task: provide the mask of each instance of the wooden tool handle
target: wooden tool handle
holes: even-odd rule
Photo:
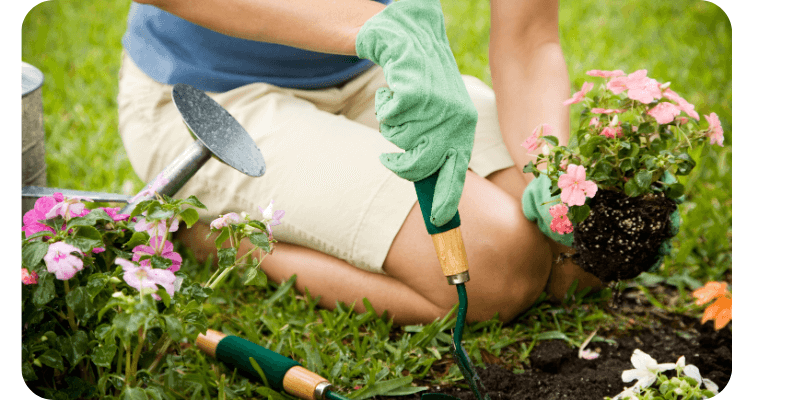
[[[419,181],[414,182],[416,191],[426,228],[433,240],[434,246],[443,272],[451,284],[463,283],[469,280],[466,253],[460,229],[460,217],[458,213],[446,224],[440,227],[433,225],[430,221],[434,190],[439,175],[438,171],[432,175]]]

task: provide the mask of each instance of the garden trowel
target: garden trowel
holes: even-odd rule
[[[419,181],[414,182],[419,203],[427,231],[431,235],[441,268],[449,283],[456,286],[459,302],[456,324],[453,331],[453,341],[451,345],[451,351],[459,368],[473,393],[478,400],[490,400],[481,394],[480,388],[485,390],[476,373],[475,369],[467,353],[462,346],[461,338],[465,325],[468,305],[465,284],[469,279],[467,259],[460,228],[460,217],[457,211],[450,222],[440,227],[433,225],[430,220],[434,191],[439,172],[438,171],[432,175]],[[421,396],[425,400],[431,400],[454,399],[454,397],[441,394],[432,393]]]

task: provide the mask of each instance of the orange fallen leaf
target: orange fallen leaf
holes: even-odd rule
[[[716,282],[712,281],[706,283],[706,285],[694,291],[692,294],[696,299],[695,304],[699,306],[704,304],[716,298],[721,297],[726,295],[727,291],[727,283],[723,282]]]

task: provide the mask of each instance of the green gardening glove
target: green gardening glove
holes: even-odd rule
[[[553,218],[549,211],[550,208],[560,202],[560,196],[551,196],[551,179],[545,175],[543,173],[529,183],[523,193],[522,204],[524,214],[528,220],[536,222],[541,232],[557,242],[565,245],[571,247],[573,243],[573,233],[561,234],[553,231],[550,226]]]
[[[413,182],[421,180],[439,171],[439,176],[434,191],[430,222],[436,226],[442,226],[451,220],[456,213],[463,189],[474,140],[477,112],[468,94],[451,51],[445,31],[444,18],[439,0],[401,0],[393,3],[367,21],[356,35],[356,50],[359,57],[368,59],[382,67],[389,87],[379,89],[376,94],[376,113],[382,136],[405,151],[404,153],[385,153],[380,156],[381,163],[400,177]]]

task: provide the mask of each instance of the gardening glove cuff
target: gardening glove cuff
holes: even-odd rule
[[[416,182],[440,171],[434,192],[430,221],[436,226],[442,226],[451,220],[456,213],[462,192],[473,145],[477,115],[477,111],[468,94],[447,39],[441,6],[437,0],[403,0],[391,4],[367,21],[356,35],[356,50],[359,57],[368,59],[382,67],[389,87],[376,91],[376,115],[380,125],[380,132],[385,138],[406,152],[400,153],[385,153],[380,156],[382,164],[402,178]]]
[[[571,247],[573,243],[573,233],[563,234],[559,234],[552,229],[553,217],[549,211],[551,207],[561,202],[559,196],[551,196],[551,180],[546,175],[542,174],[529,183],[523,193],[522,200],[522,206],[524,214],[528,220],[536,222],[541,232],[557,242]]]

